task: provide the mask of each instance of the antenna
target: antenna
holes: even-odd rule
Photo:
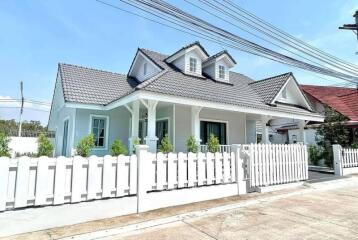
[[[24,105],[23,87],[23,81],[21,81],[20,84],[21,100],[20,116],[19,122],[19,126],[18,137],[21,137],[22,127],[22,117]]]

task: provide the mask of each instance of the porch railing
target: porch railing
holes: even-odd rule
[[[222,153],[227,152],[225,153],[230,153],[231,151],[231,145],[220,145],[220,149],[219,152]],[[207,149],[207,145],[200,145],[200,152],[206,153],[208,151]]]

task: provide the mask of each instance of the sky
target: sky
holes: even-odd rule
[[[19,87],[20,81],[24,82],[24,98],[51,103],[55,82],[58,63],[68,63],[121,73],[127,73],[137,48],[141,47],[168,54],[172,53],[183,46],[195,41],[200,41],[211,55],[223,49],[220,45],[179,32],[103,5],[93,0],[56,0],[1,0],[0,8],[0,99],[18,99],[20,95]],[[358,2],[354,0],[302,0],[298,1],[290,0],[285,1],[279,0],[235,0],[242,7],[283,30],[318,48],[350,62],[358,64],[357,45],[356,39],[352,32],[339,30],[337,28],[345,23],[353,23],[353,13],[358,7]],[[231,49],[227,49],[238,63],[233,70],[257,80],[287,72],[292,71],[299,83],[305,84],[326,85],[336,84],[340,80],[321,76],[244,53]],[[255,42],[262,43],[256,38],[226,24],[221,23],[182,0],[168,0],[172,3],[195,15],[218,24],[222,27],[230,29],[241,36]],[[46,126],[50,107],[25,104],[24,120],[39,120]],[[16,103],[0,103],[0,119],[19,119],[19,110]],[[107,1],[123,7],[119,0],[109,0]]]

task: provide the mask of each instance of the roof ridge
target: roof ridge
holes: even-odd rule
[[[60,66],[64,65],[80,68],[91,70],[107,73],[109,73],[113,74],[126,76],[126,74],[113,72],[112,71],[104,70],[88,67],[83,66],[79,65],[72,64],[66,63],[59,63]]]
[[[139,50],[144,51],[142,50],[150,52],[157,54],[164,55],[166,57],[170,56],[169,55],[159,52],[144,48],[139,48]]]
[[[322,88],[336,88],[350,90],[356,90],[356,88],[343,87],[337,86],[328,86],[316,85],[304,84],[300,84],[301,87],[307,87]]]
[[[269,80],[280,77],[286,75],[293,75],[293,74],[292,72],[289,72],[285,73],[278,75],[263,79],[254,81],[255,82],[249,83],[252,84],[259,83],[264,81]]]

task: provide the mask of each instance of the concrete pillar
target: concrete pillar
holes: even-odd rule
[[[200,120],[199,115],[202,108],[203,107],[192,106],[191,109],[191,132],[194,137],[196,140],[198,145],[200,145],[201,141],[200,136]]]
[[[149,152],[156,153],[157,149],[157,143],[158,139],[156,136],[156,107],[158,103],[158,101],[154,100],[148,100],[148,104],[147,108],[148,118],[147,133],[147,137],[145,138],[146,142],[146,146],[147,144],[149,148]]]
[[[306,136],[305,127],[307,123],[305,120],[300,120],[298,124],[299,130],[300,142],[303,142],[301,143],[306,144]]]
[[[246,168],[243,157],[242,156],[242,145],[238,144],[234,144],[232,145],[231,146],[231,151],[233,151],[235,156],[235,160],[236,176],[236,181],[239,195],[246,194],[247,194],[247,181],[245,178],[245,168]]]
[[[145,145],[136,145],[137,167],[137,213],[146,211],[148,202],[146,199],[148,189],[149,189],[148,183],[148,179],[150,179],[148,168],[150,163],[150,161],[148,161],[148,151],[149,147]]]
[[[344,175],[343,171],[342,156],[342,149],[341,145],[337,144],[335,144],[331,147],[333,147],[333,151],[334,165],[334,169],[335,175],[342,176]]]
[[[265,116],[264,115],[261,119],[262,133],[262,139],[261,143],[263,144],[267,144],[270,143],[269,138],[269,130],[268,126],[267,126],[270,119],[269,117]]]

